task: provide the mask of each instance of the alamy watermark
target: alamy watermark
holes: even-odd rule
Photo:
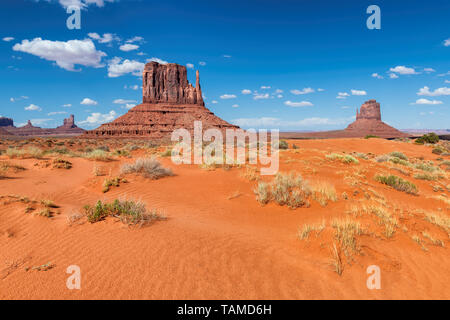
[[[67,18],[66,22],[66,25],[69,30],[77,29],[81,29],[81,10],[80,6],[73,5],[69,5],[66,10],[67,14],[72,14]]]
[[[367,20],[366,24],[368,29],[370,30],[377,29],[381,29],[381,10],[379,6],[375,5],[371,5],[367,8],[366,12],[367,14],[371,14]]]
[[[372,265],[367,268],[366,272],[369,276],[366,283],[368,289],[371,290],[377,289],[377,290],[381,289],[381,270],[379,266],[375,265]]]
[[[238,165],[242,165],[247,163],[256,165],[261,164],[261,175],[275,175],[279,169],[279,130],[271,130],[269,135],[267,130],[257,130],[225,129],[225,139],[221,130],[217,129],[208,129],[203,132],[203,126],[201,121],[194,121],[193,139],[189,130],[182,128],[174,130],[171,137],[172,142],[176,142],[171,155],[172,161],[176,164],[203,164],[210,165],[215,164]]]

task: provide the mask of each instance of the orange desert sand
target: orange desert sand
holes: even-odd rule
[[[166,146],[141,148],[144,142],[126,142],[139,147],[129,149],[128,156],[113,155],[111,161],[95,161],[79,156],[47,154],[41,158],[13,157],[4,152],[0,158],[0,299],[450,299],[450,240],[450,203],[449,156],[431,153],[435,146],[417,145],[412,142],[352,138],[323,140],[288,140],[289,149],[280,151],[280,173],[296,172],[308,181],[314,193],[308,199],[309,205],[294,210],[271,201],[264,205],[258,202],[254,191],[260,181],[271,182],[275,177],[259,176],[254,166],[205,168],[195,165],[174,165],[169,157],[163,157]],[[143,201],[149,210],[156,209],[168,218],[142,227],[130,227],[113,217],[90,224],[83,215],[83,205],[95,205],[98,200],[109,202],[122,197]],[[110,154],[125,147],[125,142],[112,140],[44,139],[1,140],[0,149],[37,147],[43,150],[63,148],[76,152],[87,147],[109,146]],[[119,174],[120,167],[139,158],[156,156],[163,166],[172,169],[174,175],[153,180],[134,174]],[[377,174],[394,175],[411,182],[417,187],[417,195],[398,191],[375,180]],[[75,264],[81,268],[81,290],[68,290],[66,268]],[[372,264],[381,268],[381,290],[369,290],[366,284],[368,276],[366,270]],[[409,160],[377,162],[375,158],[396,151],[403,153]],[[104,180],[110,177],[123,177],[126,181],[102,193]],[[58,208],[50,208],[51,218],[35,214],[47,206],[41,200],[49,200]],[[342,238],[337,231],[345,222],[358,228]],[[72,169],[53,168],[54,159],[63,159],[72,163]],[[352,155],[359,163],[345,161],[330,154]]]

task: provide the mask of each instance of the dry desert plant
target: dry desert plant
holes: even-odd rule
[[[142,175],[147,178],[154,179],[159,179],[166,176],[172,176],[173,174],[172,169],[162,167],[160,162],[153,158],[138,158],[135,163],[129,164],[130,163],[124,164],[121,168],[121,173],[126,174],[132,173],[136,173]]]

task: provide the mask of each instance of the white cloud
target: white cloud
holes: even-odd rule
[[[93,32],[95,33],[88,33],[88,36],[93,39],[99,42],[100,43],[110,43],[113,41],[120,41],[120,39],[117,35],[109,33],[106,33],[101,36],[97,33]]]
[[[84,98],[80,103],[80,104],[85,105],[98,105],[98,102],[89,98]]]
[[[233,108],[238,108],[240,106],[237,104],[232,105]]]
[[[105,114],[97,113],[91,113],[90,117],[89,115],[86,120],[80,122],[80,124],[84,124],[92,126],[101,124],[112,121],[116,118],[117,114],[113,109],[109,113]]]
[[[252,92],[252,91],[248,89],[245,89],[241,91],[242,94],[247,95],[251,94]]]
[[[134,100],[121,99],[117,99],[112,102],[115,104],[126,104],[135,103],[138,101]]]
[[[214,100],[210,103],[214,104],[218,104],[218,101]]]
[[[128,43],[123,45],[122,45],[118,48],[122,51],[127,52],[139,49],[139,46],[134,44],[130,44]]]
[[[307,87],[309,88],[305,88],[301,90],[295,89],[290,91],[292,94],[297,95],[302,95],[312,93],[316,92],[315,91],[314,89]]]
[[[237,98],[236,95],[232,94],[223,94],[225,95],[221,95],[220,98],[225,100],[229,99],[233,99]]]
[[[127,89],[138,90],[139,88],[139,86],[137,85],[128,85],[130,86],[125,85],[124,88]]]
[[[206,62],[202,61],[200,61],[199,64],[201,66],[206,66]]]
[[[136,104],[128,103],[124,106],[123,107],[123,108],[128,109],[130,109],[136,106]]]
[[[280,99],[284,97],[283,96],[282,94],[278,94],[277,97],[278,98]]]
[[[383,76],[382,76],[377,73],[374,73],[370,76],[378,79],[383,79]]]
[[[450,47],[450,38],[445,40],[444,41],[444,46],[448,47],[449,45]]]
[[[363,90],[358,90],[352,89],[351,91],[352,95],[359,96],[363,96],[367,95],[367,92]]]
[[[264,90],[271,89],[271,86],[261,86],[261,89]]]
[[[73,105],[71,104],[64,104],[63,107],[70,107]]]
[[[322,88],[318,88],[317,90],[318,92],[322,92],[326,90]]]
[[[163,65],[170,63],[168,62],[163,60],[155,57],[153,57],[151,58],[146,60],[146,62],[156,62],[160,64],[164,64]]]
[[[432,68],[424,68],[424,72],[430,73],[435,72],[437,72]]]
[[[267,93],[263,94],[255,94],[253,98],[254,100],[269,99],[270,97],[271,96]]]
[[[52,121],[55,119],[32,119],[29,121],[33,124],[31,125],[38,126],[44,124],[50,121]]]
[[[120,57],[116,57],[109,61],[108,68],[108,77],[114,78],[115,77],[119,77],[129,73],[136,76],[141,76],[145,66],[145,64],[138,61],[125,59],[123,62]]]
[[[346,92],[339,92],[337,97],[335,98],[340,99],[346,99],[346,97],[351,96]]]
[[[67,114],[67,112],[63,111],[60,111],[56,112],[51,112],[46,115],[50,116],[55,115]]]
[[[13,46],[13,51],[19,51],[28,53],[49,61],[54,61],[60,67],[69,71],[76,71],[73,66],[77,65],[88,66],[97,68],[102,67],[101,61],[102,57],[107,56],[104,52],[96,50],[94,43],[90,39],[80,40],[70,40],[66,42],[60,41],[56,41],[44,40],[40,38],[36,38],[30,41],[28,40],[23,40],[20,44],[18,43]]]
[[[30,111],[41,111],[42,109],[42,108],[36,105],[32,104],[28,105],[30,106],[24,108],[25,110]]]
[[[439,88],[434,90],[435,91],[430,91],[430,88],[426,86],[423,88],[419,89],[419,91],[417,94],[417,95],[424,96],[437,96],[450,95],[450,88],[446,87]]]
[[[302,107],[313,106],[313,104],[311,102],[307,101],[296,102],[286,101],[284,104],[290,107]]]
[[[103,7],[106,1],[107,2],[111,2],[109,3],[117,2],[117,0],[58,0],[59,4],[66,8],[70,6],[77,6],[83,8],[87,8],[90,4],[95,4],[99,7]],[[44,1],[51,2],[51,0],[50,0],[46,0]],[[37,2],[40,0],[36,0]]]
[[[394,73],[390,73],[392,74],[389,74],[389,77],[392,79],[396,79],[400,77]]]
[[[188,69],[194,69],[194,64],[190,63],[187,63],[186,66]]]
[[[434,100],[422,99],[424,98],[420,99],[419,99],[414,103],[412,104],[425,105],[436,105],[443,104],[443,102],[442,101]]]
[[[445,80],[445,83],[450,83],[450,80]]]
[[[144,40],[144,38],[140,36],[136,36],[130,39],[126,40],[126,43],[132,43],[137,42],[142,43]]]
[[[402,75],[409,75],[418,74],[415,70],[414,68],[410,68],[405,66],[397,66],[394,68],[390,68],[389,72],[396,73]]]
[[[275,93],[278,94],[284,93],[283,92],[283,90],[279,89],[276,89]]]
[[[9,42],[15,39],[14,37],[4,37],[2,40],[6,42]]]

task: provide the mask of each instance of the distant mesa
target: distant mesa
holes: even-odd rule
[[[375,100],[369,100],[364,103],[359,110],[356,110],[356,120],[348,126],[345,130],[325,131],[320,132],[298,133],[293,132],[283,133],[279,136],[283,138],[350,138],[365,137],[371,135],[383,138],[393,138],[408,137],[409,135],[394,128],[388,125],[381,120],[381,111],[380,104]]]
[[[205,107],[201,89],[199,72],[196,73],[196,86],[194,87],[188,81],[186,67],[176,64],[167,64],[163,65],[156,62],[146,63],[143,73],[143,103],[132,108],[124,115],[109,123],[103,124],[98,128],[85,133],[84,137],[142,137],[156,139],[170,138],[171,133],[176,129],[183,128],[193,133],[194,121],[201,121],[204,130],[214,128],[221,130],[239,128],[218,117]]]
[[[24,136],[49,136],[47,135],[56,136],[74,136],[83,134],[85,131],[75,125],[74,116],[72,115],[68,118],[64,119],[63,125],[56,128],[43,128],[34,126],[29,119],[25,126],[19,127],[15,127],[14,124],[13,119],[8,118],[0,117],[0,129],[6,131],[11,135]]]

